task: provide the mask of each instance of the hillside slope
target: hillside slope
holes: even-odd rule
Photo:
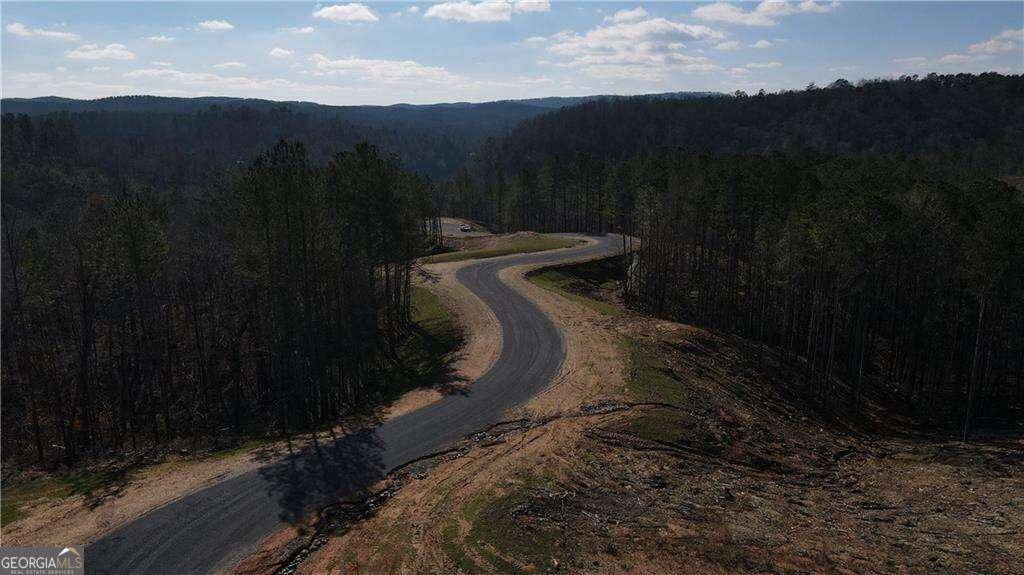
[[[864,81],[856,86],[841,80],[826,88],[809,88],[803,91],[682,100],[657,97],[594,101],[527,120],[494,146],[486,147],[477,154],[481,166],[502,165],[508,174],[525,167],[535,167],[552,155],[570,159],[580,153],[600,158],[622,158],[661,147],[678,147],[708,153],[762,153],[811,149],[828,153],[874,152],[881,153],[946,150],[970,150],[982,145],[1007,144],[1024,139],[1024,76],[988,73],[979,75],[964,74]],[[1002,150],[1019,163],[1020,151]]]
[[[619,352],[589,352],[595,364],[618,358],[624,362],[624,381],[611,374],[596,380],[570,370],[549,393],[564,399],[554,411],[537,407],[476,435],[425,465],[401,471],[364,505],[345,504],[326,510],[314,531],[282,554],[269,553],[240,567],[238,573],[271,572],[278,568],[305,574],[336,572],[565,573],[850,573],[1017,572],[1023,525],[1018,496],[1024,486],[1021,438],[990,436],[967,445],[909,431],[904,422],[886,423],[885,406],[873,405],[875,416],[852,420],[826,413],[795,384],[801,366],[775,350],[706,330],[634,315],[622,308],[607,288],[611,267],[600,263],[571,266],[537,276],[548,288],[574,297],[572,320],[594,338],[618,338]]]

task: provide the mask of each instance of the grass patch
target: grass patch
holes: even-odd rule
[[[453,313],[445,307],[437,296],[425,288],[414,285],[412,294],[413,324],[410,332],[397,350],[395,363],[387,375],[387,396],[382,399],[383,404],[414,388],[428,386],[443,386],[456,380],[452,366],[456,354],[464,343],[464,335],[457,322]]]
[[[652,402],[659,402],[680,405],[686,402],[682,384],[673,370],[652,351],[633,339],[625,338],[621,342],[628,360],[628,366],[626,386],[627,392],[631,398],[637,401]]]
[[[530,253],[568,247],[576,245],[577,241],[564,238],[545,236],[539,237],[524,237],[511,239],[504,245],[496,247],[452,252],[433,255],[423,259],[423,263],[441,263],[459,261],[470,259],[484,259],[520,253]]]
[[[594,261],[549,268],[532,272],[526,275],[528,280],[545,289],[551,291],[605,315],[616,316],[621,315],[622,310],[602,297],[618,291],[622,274],[622,257],[618,256]]]
[[[626,338],[621,341],[628,363],[626,390],[632,400],[647,402],[658,402],[679,405],[683,404],[685,399],[682,383],[671,368],[652,351],[633,339]],[[653,412],[629,421],[623,431],[644,439],[670,444],[676,444],[680,438],[680,429],[678,419],[668,412]]]
[[[2,501],[0,505],[0,526],[5,526],[26,516],[26,508],[44,500],[58,500],[75,496],[85,496],[87,505],[95,505],[105,496],[122,488],[135,477],[141,466],[130,465],[97,470],[81,470],[69,473],[41,476],[19,484],[3,486]]]
[[[539,520],[551,504],[543,495],[550,491],[551,480],[530,475],[509,491],[500,495],[488,494],[467,502],[461,507],[459,516],[471,525],[463,537],[455,519],[451,519],[446,525],[442,535],[444,552],[465,573],[493,572],[508,573],[527,573],[550,572],[553,567],[552,559],[562,554],[557,544],[561,534],[556,525],[549,521]],[[474,556],[487,564],[482,566],[473,560]]]

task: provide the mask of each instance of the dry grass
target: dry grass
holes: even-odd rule
[[[569,247],[580,242],[576,240],[527,232],[481,237],[470,237],[452,241],[453,245],[457,251],[433,255],[422,259],[423,263],[432,264],[490,258],[521,253],[529,253]]]

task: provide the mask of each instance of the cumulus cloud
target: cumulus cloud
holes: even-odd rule
[[[151,61],[150,64],[154,66],[165,67],[171,67],[174,65],[170,62],[164,61]]]
[[[1019,51],[1024,49],[1021,44],[1024,42],[1024,28],[1020,29],[1012,29],[1006,30],[986,41],[972,44],[968,48],[969,53],[974,54],[994,54],[1006,52]]]
[[[372,10],[363,4],[359,3],[349,3],[351,4],[325,6],[313,12],[313,17],[328,20],[334,22],[375,22],[380,19]]]
[[[926,57],[914,56],[916,57],[909,57],[897,58],[892,61],[895,63],[910,66],[921,66],[927,64],[928,60]]]
[[[780,62],[776,61],[771,61],[769,62],[760,62],[750,63],[746,64],[746,68],[751,69],[766,69],[782,67],[784,65]]]
[[[93,82],[54,77],[45,73],[28,73],[11,76],[12,83],[9,90],[5,90],[6,95],[22,94],[26,96],[57,93],[71,95],[80,98],[93,98],[120,95],[127,93],[140,93],[133,86],[114,84],[102,84]]]
[[[176,38],[163,35],[159,35],[155,36],[151,36],[143,38],[145,40],[150,42],[159,43],[168,43],[173,42]]]
[[[771,41],[762,39],[750,45],[751,48],[762,49],[768,48],[773,46],[773,43]]]
[[[729,41],[725,42],[721,42],[713,47],[717,50],[726,51],[731,51],[740,50],[741,46],[740,42],[736,41]]]
[[[529,43],[542,43],[546,42],[546,38],[542,36],[533,36],[525,39],[524,42]]]
[[[20,73],[12,75],[12,80],[19,83],[33,83],[46,82],[52,80],[53,76],[49,73],[35,72],[30,72],[28,73]]]
[[[275,59],[286,59],[291,57],[295,54],[293,51],[285,49],[278,47],[276,47],[269,51],[268,56]]]
[[[424,18],[430,18],[466,22],[493,22],[510,21],[512,13],[512,3],[502,0],[484,0],[480,2],[471,2],[467,0],[440,3],[430,6],[424,14]]]
[[[510,21],[512,14],[546,12],[550,11],[550,2],[546,0],[486,0],[475,2],[468,0],[455,0],[432,5],[424,12],[424,18],[430,18],[444,20],[466,22],[501,22]]]
[[[752,10],[744,10],[740,5],[729,2],[719,2],[714,4],[699,6],[692,11],[693,16],[702,20],[749,26],[774,26],[780,17],[802,13],[827,13],[838,7],[838,2],[825,3],[812,0],[803,0],[799,2],[790,2],[782,0],[763,0]]]
[[[551,8],[549,0],[516,0],[513,4],[513,11],[516,13],[528,13],[535,12],[537,13],[550,12]]]
[[[194,90],[207,91],[261,91],[279,89],[299,89],[304,87],[300,84],[289,80],[273,78],[269,79],[263,79],[244,76],[224,76],[217,74],[205,72],[189,72],[166,68],[148,68],[134,70],[123,74],[125,78],[136,80],[162,81]]]
[[[65,54],[69,59],[83,60],[133,60],[136,56],[122,44],[114,43],[103,46],[92,44],[84,45]]]
[[[238,69],[247,67],[247,65],[241,62],[233,61],[229,61],[216,64],[211,67],[221,69]]]
[[[619,23],[632,22],[642,20],[648,15],[647,11],[642,7],[638,6],[633,9],[623,9],[616,12],[611,16],[604,17],[604,22]]]
[[[686,40],[717,40],[723,38],[725,34],[702,25],[694,25],[671,21],[663,18],[652,18],[646,20],[597,27],[582,34],[569,31],[561,32],[551,37],[552,43],[547,50],[565,59],[555,65],[577,68],[594,77],[605,78],[632,78],[646,80],[662,80],[671,72],[704,72],[720,68],[705,57],[684,53]]]
[[[722,33],[701,25],[693,25],[670,21],[663,18],[655,18],[639,22],[596,27],[582,35],[568,31],[557,34],[553,37],[557,42],[549,48],[553,53],[574,57],[592,55],[596,53],[619,54],[637,50],[671,49],[671,44],[677,44],[684,40],[719,39],[725,37]]]
[[[75,41],[79,39],[78,35],[73,33],[56,30],[48,30],[40,28],[31,28],[19,22],[8,24],[5,28],[8,33],[18,36],[25,37],[39,37],[69,41]]]
[[[282,32],[289,33],[295,35],[306,35],[313,34],[315,31],[314,27],[310,26],[304,27],[287,27],[279,29]]]
[[[1009,29],[1003,31],[987,40],[969,45],[966,53],[950,53],[933,59],[921,56],[897,58],[892,61],[902,66],[916,68],[954,66],[961,66],[986,61],[1004,53],[1024,50],[1024,29]]]
[[[338,75],[351,76],[358,79],[394,84],[408,83],[413,84],[425,82],[434,83],[444,83],[459,80],[459,78],[442,67],[426,66],[410,60],[365,59],[353,57],[337,59],[331,59],[318,53],[310,56],[309,60],[314,66],[313,75]]]
[[[230,22],[223,20],[208,20],[197,23],[197,27],[200,29],[210,31],[229,31],[235,28]]]
[[[87,71],[92,72],[102,72],[109,71],[111,68],[108,66],[95,66],[88,68]]]

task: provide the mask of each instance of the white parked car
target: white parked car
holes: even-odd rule
[[[471,226],[467,225],[468,224],[464,224],[459,227],[460,232],[471,232],[472,230]]]

